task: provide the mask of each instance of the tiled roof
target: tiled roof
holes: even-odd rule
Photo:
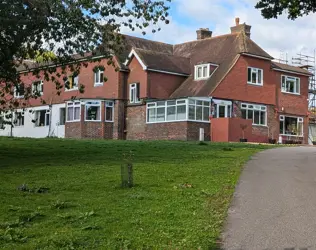
[[[286,64],[276,62],[272,62],[272,68],[274,69],[278,69],[283,70],[290,71],[294,73],[299,73],[311,75],[313,74],[308,71],[308,70],[298,67]]]
[[[175,98],[189,96],[206,96],[211,94],[226,75],[239,57],[239,55],[245,53],[262,57],[269,59],[273,59],[270,55],[263,50],[243,33],[233,33],[235,34],[230,34],[182,44],[178,45],[175,45],[174,54],[189,57],[191,60],[191,71],[194,72],[193,69],[196,64],[211,62],[219,65],[217,69],[209,79],[202,81],[195,81],[193,77],[188,78],[170,97]]]
[[[185,57],[175,56],[171,54],[169,54],[153,51],[141,49],[134,49],[137,54],[145,65],[146,65],[148,69],[152,69],[157,70],[170,72],[184,74],[189,75],[191,74],[190,65],[190,59]]]

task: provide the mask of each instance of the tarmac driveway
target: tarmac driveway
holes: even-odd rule
[[[316,147],[292,147],[290,148],[279,148],[265,151],[256,155],[249,161],[244,170],[236,190],[232,205],[229,211],[227,223],[222,237],[223,243],[223,249],[236,250],[244,249],[242,250],[285,249],[289,250],[300,249],[316,249]]]

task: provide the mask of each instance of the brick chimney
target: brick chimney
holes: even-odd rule
[[[232,34],[237,33],[239,33],[244,32],[250,39],[251,31],[251,26],[246,24],[247,23],[241,24],[240,23],[240,18],[236,17],[238,18],[235,18],[235,26],[231,27],[231,32]]]
[[[197,40],[202,40],[207,38],[211,38],[212,36],[212,31],[211,31],[207,28],[200,28],[200,29],[196,31],[197,35]]]

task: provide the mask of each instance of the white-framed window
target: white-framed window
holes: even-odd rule
[[[47,109],[43,110],[36,110],[35,113],[35,126],[38,127],[49,126],[50,120],[50,111],[49,109],[45,110]]]
[[[303,127],[304,119],[301,117],[294,117],[281,115],[280,118],[280,133],[281,135],[285,135],[292,136],[290,135],[297,136],[303,136]]]
[[[105,101],[105,121],[109,122],[113,122],[114,120],[114,101]]]
[[[14,115],[14,124],[16,127],[19,126],[24,126],[24,112],[20,111],[21,112],[15,112]]]
[[[34,81],[32,84],[32,94],[38,96],[42,96],[43,94],[43,81]]]
[[[22,98],[24,97],[25,89],[24,85],[25,84],[21,83],[19,84],[15,87],[14,88],[14,97],[17,98]]]
[[[285,93],[298,94],[300,94],[300,78],[296,77],[289,76],[283,75],[281,77],[281,91]]]
[[[259,105],[242,103],[241,106],[242,119],[250,119],[253,121],[253,125],[261,125],[266,126],[267,124],[267,107],[262,105]]]
[[[59,111],[59,121],[58,125],[65,125],[66,117],[66,108],[60,108]]]
[[[134,84],[130,84],[130,88],[129,95],[130,103],[140,103],[140,92],[139,83],[132,83]]]
[[[79,75],[77,73],[73,73],[73,74],[69,76],[64,78],[65,90],[68,91],[74,90],[78,90],[79,82]]]
[[[195,80],[200,80],[209,78],[210,74],[210,64],[203,64],[199,65],[196,65],[195,68]]]
[[[67,118],[67,122],[73,122],[80,121],[81,113],[81,105],[80,101],[75,101],[73,102],[67,102],[67,107],[66,111]]]
[[[147,105],[147,123],[167,122],[174,121],[185,121],[187,118],[187,100],[185,99],[181,99],[179,100],[160,101],[149,103]]]
[[[188,118],[189,120],[200,121],[209,121],[210,113],[210,103],[209,101],[195,100],[189,99],[189,105]]]
[[[87,101],[85,104],[85,121],[101,121],[101,101]]]
[[[99,70],[95,72],[94,75],[94,85],[96,86],[103,85],[104,81],[104,71]]]
[[[248,84],[258,85],[262,86],[263,84],[263,70],[261,69],[250,67],[248,67],[248,81],[247,79]]]

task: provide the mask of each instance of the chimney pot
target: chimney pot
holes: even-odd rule
[[[240,19],[241,18],[237,17],[236,16],[235,21],[236,26],[238,26],[240,23]]]

